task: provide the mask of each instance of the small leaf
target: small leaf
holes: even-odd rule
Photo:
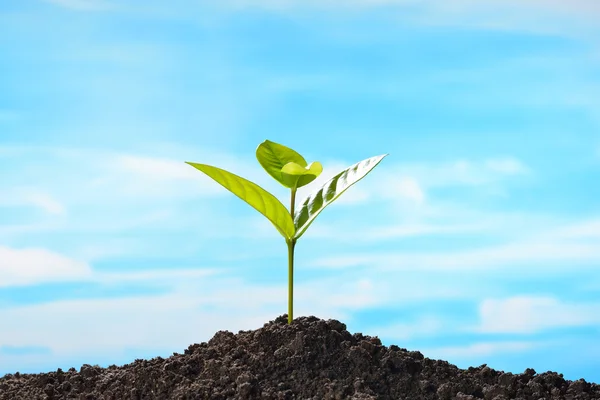
[[[290,175],[299,175],[297,176],[303,175],[308,171],[308,167],[303,167],[298,164],[294,162],[289,162],[282,167],[281,172],[283,172]]]
[[[188,164],[201,171],[220,184],[247,203],[269,219],[286,240],[291,239],[295,232],[293,221],[289,211],[285,207],[277,198],[259,186],[252,182],[227,171],[213,166],[198,163],[186,162]]]
[[[266,172],[285,187],[292,188],[282,175],[282,168],[288,163],[293,162],[304,168],[307,164],[306,160],[297,152],[283,145],[267,140],[266,140],[258,146],[256,152],[257,159]]]
[[[311,182],[321,174],[323,170],[321,163],[317,162],[312,162],[309,166],[303,167],[293,162],[289,162],[281,170],[283,182],[291,188],[296,189],[305,185]]]
[[[326,206],[330,204],[351,186],[368,174],[372,169],[376,167],[387,154],[366,159],[350,167],[336,175],[322,186],[317,192],[310,195],[303,201],[301,206],[295,211],[294,222],[296,232],[293,239],[299,239],[306,230],[318,215]]]

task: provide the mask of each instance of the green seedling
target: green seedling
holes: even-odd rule
[[[222,169],[209,165],[190,162],[186,163],[201,171],[250,205],[266,217],[275,227],[285,239],[288,249],[288,325],[293,321],[293,283],[294,249],[297,241],[326,206],[330,204],[351,186],[360,180],[376,167],[387,154],[372,157],[355,164],[340,172],[324,184],[320,189],[303,200],[299,208],[295,210],[295,199],[297,189],[310,183],[320,175],[323,169],[322,165],[318,162],[307,163],[305,159],[297,152],[280,144],[267,140],[257,146],[256,155],[259,162],[266,172],[285,187],[291,190],[290,211],[273,195],[254,183]]]

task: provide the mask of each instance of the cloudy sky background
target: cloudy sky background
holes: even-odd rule
[[[300,200],[346,166],[374,155],[391,153],[375,170],[321,214],[296,246],[295,317],[311,315],[345,322],[350,332],[361,332],[464,368],[487,363],[491,368],[518,373],[531,366],[539,373],[552,369],[572,380],[600,381],[600,31],[600,4],[593,0],[552,1],[382,0],[247,0],[199,1],[19,0],[0,3],[0,374],[78,368],[83,364],[121,365],[137,358],[166,357],[223,330],[255,329],[287,311],[287,254],[284,240],[265,218],[184,161],[200,162],[221,167],[258,183],[289,205],[288,192],[261,169],[253,152],[265,138],[281,143],[324,165],[323,177],[300,192]]]

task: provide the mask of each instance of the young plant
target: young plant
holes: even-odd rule
[[[351,186],[368,174],[387,154],[372,157],[355,164],[340,172],[324,184],[320,189],[303,200],[299,208],[295,210],[295,198],[297,189],[310,183],[320,175],[323,169],[319,162],[308,163],[298,152],[280,144],[267,140],[257,146],[256,155],[259,162],[266,172],[281,184],[291,190],[290,211],[273,195],[254,183],[222,169],[209,165],[190,162],[186,163],[201,171],[243,200],[262,214],[270,221],[285,239],[288,249],[288,325],[293,321],[293,281],[294,249],[297,241],[326,206],[330,204]]]

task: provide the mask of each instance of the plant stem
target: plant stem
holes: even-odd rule
[[[288,249],[288,324],[291,324],[293,317],[293,274],[294,254],[294,250],[296,239],[291,239],[287,241]],[[291,201],[290,212],[292,219],[294,218],[295,206],[295,201],[296,189],[292,187],[291,192]]]
[[[288,246],[288,324],[291,324],[293,317],[293,270],[294,252],[295,240],[291,240],[287,242]]]
[[[295,204],[296,188],[292,188],[294,189],[291,189],[291,200],[290,213],[293,221],[294,217],[295,209]]]

